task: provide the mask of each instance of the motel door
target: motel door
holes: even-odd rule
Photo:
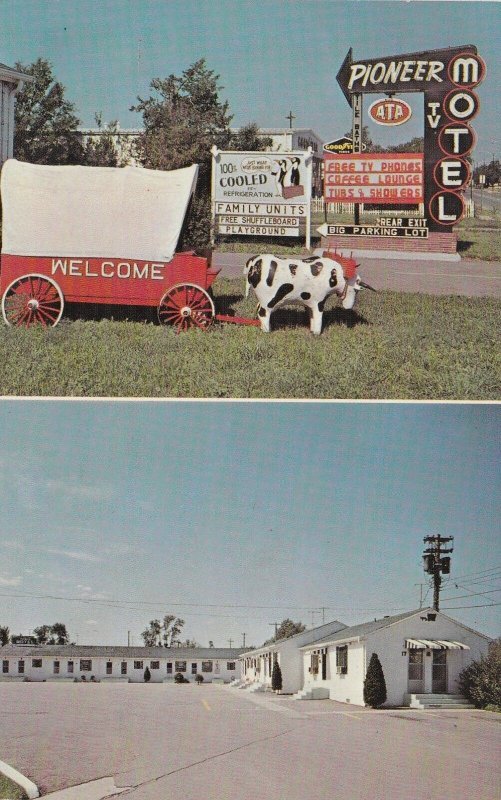
[[[326,680],[327,678],[327,653],[323,651],[322,656],[322,680]]]
[[[443,693],[447,692],[447,650],[433,650],[432,673],[432,693]]]
[[[423,649],[410,649],[408,655],[408,692],[411,694],[424,692],[424,670]]]

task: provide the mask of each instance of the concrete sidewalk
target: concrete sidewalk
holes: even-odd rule
[[[492,262],[463,259],[457,262],[434,260],[409,260],[399,257],[384,259],[359,256],[356,261],[360,263],[360,274],[362,279],[377,289],[413,293],[413,292],[440,295],[460,295],[468,297],[488,297],[501,298],[501,261]],[[221,276],[231,278],[241,277],[243,286],[243,270],[247,259],[259,251],[246,253],[213,252],[213,266],[221,269]]]

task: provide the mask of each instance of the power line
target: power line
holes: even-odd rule
[[[492,607],[501,605],[501,601],[500,603],[486,604],[481,605],[465,606],[447,607],[441,610],[457,610],[461,609],[478,608],[492,608]]]

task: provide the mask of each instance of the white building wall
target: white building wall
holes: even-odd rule
[[[184,656],[176,658],[174,654],[164,658],[140,657],[134,658],[97,656],[87,655],[83,657],[53,656],[22,656],[3,655],[0,648],[0,680],[8,680],[12,678],[24,678],[31,681],[69,680],[80,679],[84,676],[89,681],[93,675],[96,680],[124,679],[130,682],[144,682],[144,672],[146,667],[150,668],[151,682],[161,682],[169,679],[173,680],[176,673],[176,661],[186,661],[186,671],[182,674],[192,683],[195,679],[195,674],[201,674],[204,678],[204,682],[210,682],[215,679],[221,679],[227,682],[240,677],[240,665],[238,659],[216,659],[189,657]],[[202,672],[202,662],[212,660],[212,672]],[[91,661],[91,670],[81,670],[81,661]],[[122,662],[127,662],[127,673],[122,676],[121,669]],[[112,662],[112,674],[108,675],[106,669],[107,662]],[[19,660],[24,660],[24,673],[19,673]],[[42,667],[33,667],[33,661],[41,658]],[[159,669],[151,669],[151,662],[159,661]],[[68,661],[73,661],[73,672],[68,671]],[[59,673],[54,672],[54,662],[59,662]],[[172,673],[167,673],[167,662],[172,663]],[[227,667],[228,663],[235,663],[235,669],[230,671]],[[8,661],[8,672],[3,671],[3,663]],[[196,673],[192,673],[192,663],[196,663]],[[135,662],[142,662],[142,667],[135,667]]]
[[[17,84],[10,82],[5,82],[0,80],[0,165],[9,158],[13,157],[14,119],[14,113],[15,93]]]

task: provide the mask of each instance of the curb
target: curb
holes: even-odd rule
[[[34,783],[12,767],[4,762],[0,760],[0,772],[15,783],[19,785],[26,793],[29,799],[29,800],[33,800],[40,797],[40,793],[38,788]]]

